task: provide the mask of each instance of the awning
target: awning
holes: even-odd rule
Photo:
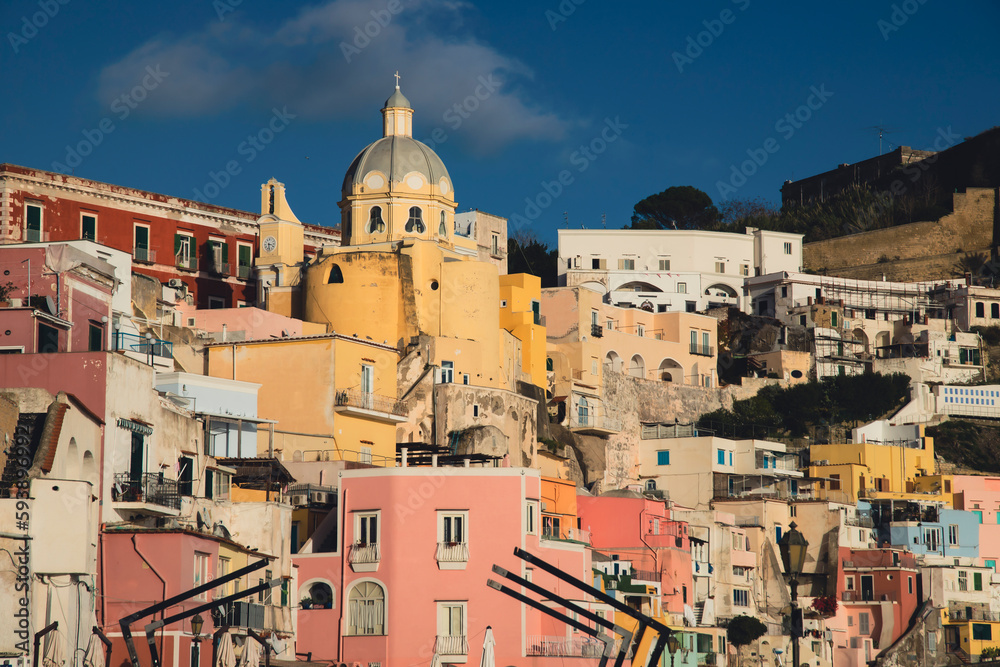
[[[118,418],[118,427],[137,433],[144,435],[151,435],[153,431],[152,427],[146,424],[123,418]]]

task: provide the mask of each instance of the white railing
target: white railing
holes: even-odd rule
[[[603,642],[593,639],[584,637],[534,636],[528,635],[526,639],[526,656],[557,657],[579,657],[600,658],[605,648]]]
[[[469,553],[468,544],[463,542],[440,542],[437,544],[436,557],[437,562],[467,562],[469,559]]]
[[[615,418],[604,415],[581,415],[577,413],[571,415],[570,424],[571,428],[591,428],[619,432],[623,429],[621,421]]]
[[[349,558],[351,563],[371,564],[380,562],[380,549],[378,543],[367,544],[357,543],[350,546],[350,551]]]
[[[445,656],[468,655],[468,644],[466,636],[453,636],[449,635],[445,636],[437,635],[435,643],[434,652],[441,656]]]

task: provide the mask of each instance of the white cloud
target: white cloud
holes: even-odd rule
[[[401,86],[416,110],[417,136],[441,127],[450,138],[476,152],[492,152],[518,140],[555,141],[564,138],[569,123],[532,101],[524,87],[534,76],[529,66],[462,32],[466,14],[473,10],[464,2],[417,0],[336,0],[304,8],[292,17],[264,28],[250,24],[245,17],[228,16],[225,24],[215,23],[197,32],[173,38],[157,37],[100,72],[98,96],[106,104],[141,81],[146,67],[159,65],[170,77],[135,112],[172,118],[218,114],[237,108],[285,107],[304,118],[327,119],[370,117],[392,90],[391,74],[398,69],[403,77]],[[500,81],[484,98],[481,80]],[[465,104],[478,88],[481,98]],[[453,116],[462,118],[457,128]],[[401,8],[395,14],[388,7]]]

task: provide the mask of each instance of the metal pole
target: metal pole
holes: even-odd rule
[[[800,658],[799,633],[793,631],[792,659],[793,667],[799,667],[800,663]],[[797,579],[793,577],[790,581],[792,613],[794,618],[798,609],[797,596],[797,591],[798,583]]]

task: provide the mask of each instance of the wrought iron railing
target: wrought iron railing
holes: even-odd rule
[[[467,655],[469,650],[467,637],[463,635],[437,635],[435,643],[434,652],[440,656],[452,656]]]
[[[243,264],[237,266],[237,277],[240,279],[248,279],[252,272],[252,267],[249,265],[241,265]]]
[[[188,255],[179,254],[175,256],[175,265],[177,268],[195,271],[198,270],[198,258]]]
[[[380,552],[380,548],[378,543],[356,543],[349,546],[349,559],[350,563],[369,564],[379,563],[381,559]]]
[[[336,405],[340,406],[360,408],[405,417],[406,411],[403,403],[397,399],[354,389],[336,391]]]
[[[147,338],[134,334],[119,332],[114,332],[113,339],[114,350],[121,351],[131,351],[146,355],[151,355],[157,357],[172,358],[172,342],[154,338]]]
[[[690,353],[695,355],[706,356],[713,356],[714,352],[714,348],[710,346],[706,346],[692,343],[690,346]]]
[[[468,544],[463,542],[437,542],[436,559],[439,562],[467,562],[469,559],[469,553]]]
[[[604,650],[604,643],[588,637],[575,637],[569,638],[562,636],[533,636],[529,635],[526,639],[526,655],[542,657],[577,657],[600,658]]]
[[[604,334],[603,335],[604,330],[601,325],[592,323],[591,329],[591,333],[592,337],[597,338],[601,338]]]
[[[114,477],[115,484],[113,500],[117,502],[142,502],[154,504],[173,509],[179,510],[181,501],[177,481],[165,478],[161,473],[143,473],[137,476],[130,473],[117,473]]]

